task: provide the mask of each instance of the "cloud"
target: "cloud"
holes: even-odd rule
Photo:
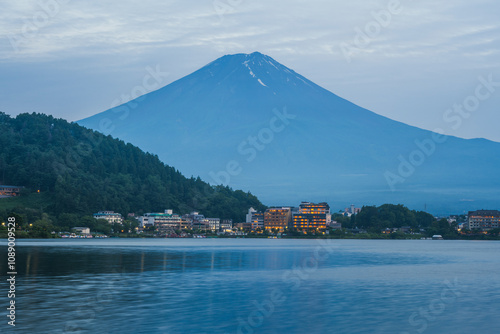
[[[347,3],[324,1],[275,1],[270,3],[262,1],[211,1],[195,4],[179,1],[134,1],[108,2],[97,1],[61,3],[53,15],[44,10],[47,4],[62,0],[8,2],[0,17],[0,34],[4,37],[0,46],[0,59],[15,61],[71,56],[73,49],[79,56],[83,52],[90,54],[118,53],[125,52],[144,53],[145,49],[153,53],[155,48],[200,46],[220,50],[260,46],[277,52],[308,54],[327,53],[339,58],[342,56],[338,46],[343,42],[350,42],[355,36],[355,28],[363,28],[369,22],[373,21],[373,14],[387,9],[388,1],[351,1]],[[421,57],[427,55],[456,53],[471,47],[476,47],[482,56],[495,56],[496,47],[491,48],[491,44],[498,44],[499,23],[496,18],[470,17],[469,11],[477,3],[466,5],[466,1],[442,4],[429,1],[416,2],[401,0],[401,13],[392,17],[390,25],[379,34],[368,47],[364,48],[355,56]],[[8,35],[23,36],[22,29],[28,25],[40,28],[22,43],[17,53],[8,42]],[[49,19],[38,27],[33,17],[41,13],[48,15]],[[225,5],[221,8],[217,8],[217,3]],[[491,5],[492,1],[482,1]]]
[[[122,85],[124,75],[136,75],[140,80],[144,67],[160,62],[177,79],[224,54],[257,51],[268,54],[328,89],[354,102],[391,118],[432,129],[439,125],[439,113],[473,85],[478,75],[498,73],[500,46],[500,23],[497,17],[500,4],[493,0],[440,2],[400,0],[402,10],[364,47],[353,52],[353,62],[347,63],[339,46],[343,43],[351,43],[356,36],[356,29],[361,29],[374,20],[374,14],[388,9],[389,0],[314,1],[296,0],[247,0],[169,1],[151,0],[131,1],[22,0],[4,2],[0,18],[0,69],[22,67],[24,63],[36,67],[62,68],[79,77],[84,75],[76,71],[91,69],[102,71],[101,75],[109,77],[108,87],[99,87],[98,78],[84,78],[88,83],[115,96],[112,87]],[[8,83],[14,78],[4,76],[0,81],[8,99],[0,107],[22,106],[26,92],[14,92]],[[471,129],[480,129],[477,119],[470,118],[471,128],[463,127],[463,136],[487,136]],[[58,105],[48,97],[37,101],[59,109],[62,115],[67,107]],[[103,102],[87,113],[101,112]],[[53,77],[70,75],[55,71]],[[497,134],[488,134],[489,138],[500,139]],[[26,73],[25,81],[33,79]]]

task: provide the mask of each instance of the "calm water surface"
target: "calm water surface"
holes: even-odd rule
[[[18,269],[16,299],[17,315],[15,332],[8,328],[6,316],[0,323],[0,332],[41,333],[392,333],[500,333],[500,242],[440,241],[339,240],[179,239],[143,240],[110,239],[104,240],[18,240],[17,255]],[[7,306],[6,261],[6,241],[0,243],[0,273],[4,275],[0,284],[2,305]]]

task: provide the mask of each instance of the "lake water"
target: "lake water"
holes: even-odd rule
[[[500,242],[379,240],[179,239],[143,240],[107,239],[101,240],[19,240],[17,249],[16,324],[15,332],[25,333],[327,333],[500,333]],[[6,261],[6,241],[0,243],[0,272],[4,275],[0,284],[0,304],[7,307]],[[3,308],[0,332],[11,332]]]

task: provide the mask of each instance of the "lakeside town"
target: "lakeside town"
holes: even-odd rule
[[[338,235],[342,233],[360,237],[370,234],[368,230],[356,227],[352,228],[344,227],[339,221],[333,220],[329,205],[325,202],[321,203],[302,202],[298,207],[272,207],[263,212],[259,212],[253,208],[249,209],[246,215],[246,221],[234,223],[231,219],[209,218],[198,212],[180,215],[168,209],[163,212],[147,213],[141,216],[128,215],[127,220],[137,222],[137,227],[133,224],[128,226],[132,228],[126,231],[121,228],[126,220],[122,215],[112,211],[101,211],[93,215],[94,219],[103,221],[122,230],[118,232],[133,234],[138,236],[183,238],[190,237],[198,238],[213,237],[266,237],[271,238],[294,237],[324,237]],[[453,230],[462,235],[497,235],[500,227],[500,210],[478,210],[469,212],[467,216],[451,216],[440,219],[446,221]],[[436,240],[443,239],[442,235],[436,234],[424,237],[426,229],[415,229],[409,226],[380,229],[380,235],[390,237],[391,235],[409,238],[432,239]],[[62,234],[62,238],[77,238],[108,237],[105,235],[91,232],[90,227],[74,227],[71,233]],[[342,212],[334,215],[338,218],[351,219],[361,212],[362,208],[357,208],[352,204]]]
[[[175,238],[236,237],[265,237],[272,238],[295,237],[345,237],[368,238],[443,239],[442,234],[448,234],[448,238],[453,238],[450,232],[460,236],[485,237],[483,236],[498,237],[500,230],[500,210],[483,210],[469,211],[467,215],[454,215],[446,217],[434,217],[424,212],[413,212],[403,206],[387,204],[378,208],[381,213],[380,217],[373,217],[375,207],[358,207],[352,205],[338,212],[332,212],[328,203],[301,202],[297,207],[289,206],[270,207],[261,212],[250,206],[243,222],[215,217],[207,217],[201,212],[194,211],[187,214],[176,213],[171,209],[167,209],[162,212],[152,212],[139,215],[128,213],[125,217],[120,213],[109,210],[105,210],[95,213],[85,226],[75,226],[69,231],[50,231],[51,237],[72,238],[106,238],[111,236],[128,237],[171,237]],[[10,186],[0,186],[0,198],[17,197],[22,187]],[[371,221],[375,220],[382,221],[377,224],[371,223],[367,228],[366,220]],[[30,223],[27,227],[27,233],[34,225]],[[383,215],[393,217],[392,223]],[[412,215],[418,218],[411,220]],[[433,220],[434,226],[429,222]],[[1,227],[6,227],[3,222]]]

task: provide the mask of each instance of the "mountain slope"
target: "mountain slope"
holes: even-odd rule
[[[246,212],[250,206],[264,208],[257,198],[249,193],[234,191],[226,187],[212,187],[198,178],[186,178],[178,171],[172,167],[166,166],[156,156],[142,152],[139,148],[63,120],[39,114],[21,114],[14,119],[0,112],[0,181],[6,184],[25,186],[28,199],[22,199],[17,203],[22,207],[28,206],[59,216],[64,213],[75,213],[86,216],[101,210],[112,210],[125,214],[132,212],[158,212],[169,208],[178,213],[187,213],[191,211],[200,211],[207,216],[243,220]],[[40,201],[28,196],[40,189],[45,207],[40,208]],[[0,201],[11,201],[11,199],[0,199]]]
[[[500,158],[500,144],[482,140],[466,140],[448,136],[436,139],[434,133],[385,118],[353,104],[322,88],[267,56],[257,53],[224,56],[193,73],[165,87],[126,104],[82,120],[77,123],[132,143],[159,156],[161,160],[177,168],[187,175],[199,176],[213,184],[224,184],[253,191],[268,204],[295,204],[303,200],[319,201],[324,200],[344,206],[350,203],[381,204],[385,202],[402,203],[421,210],[425,205],[434,212],[467,210],[472,207],[500,205],[500,181],[497,175]]]

